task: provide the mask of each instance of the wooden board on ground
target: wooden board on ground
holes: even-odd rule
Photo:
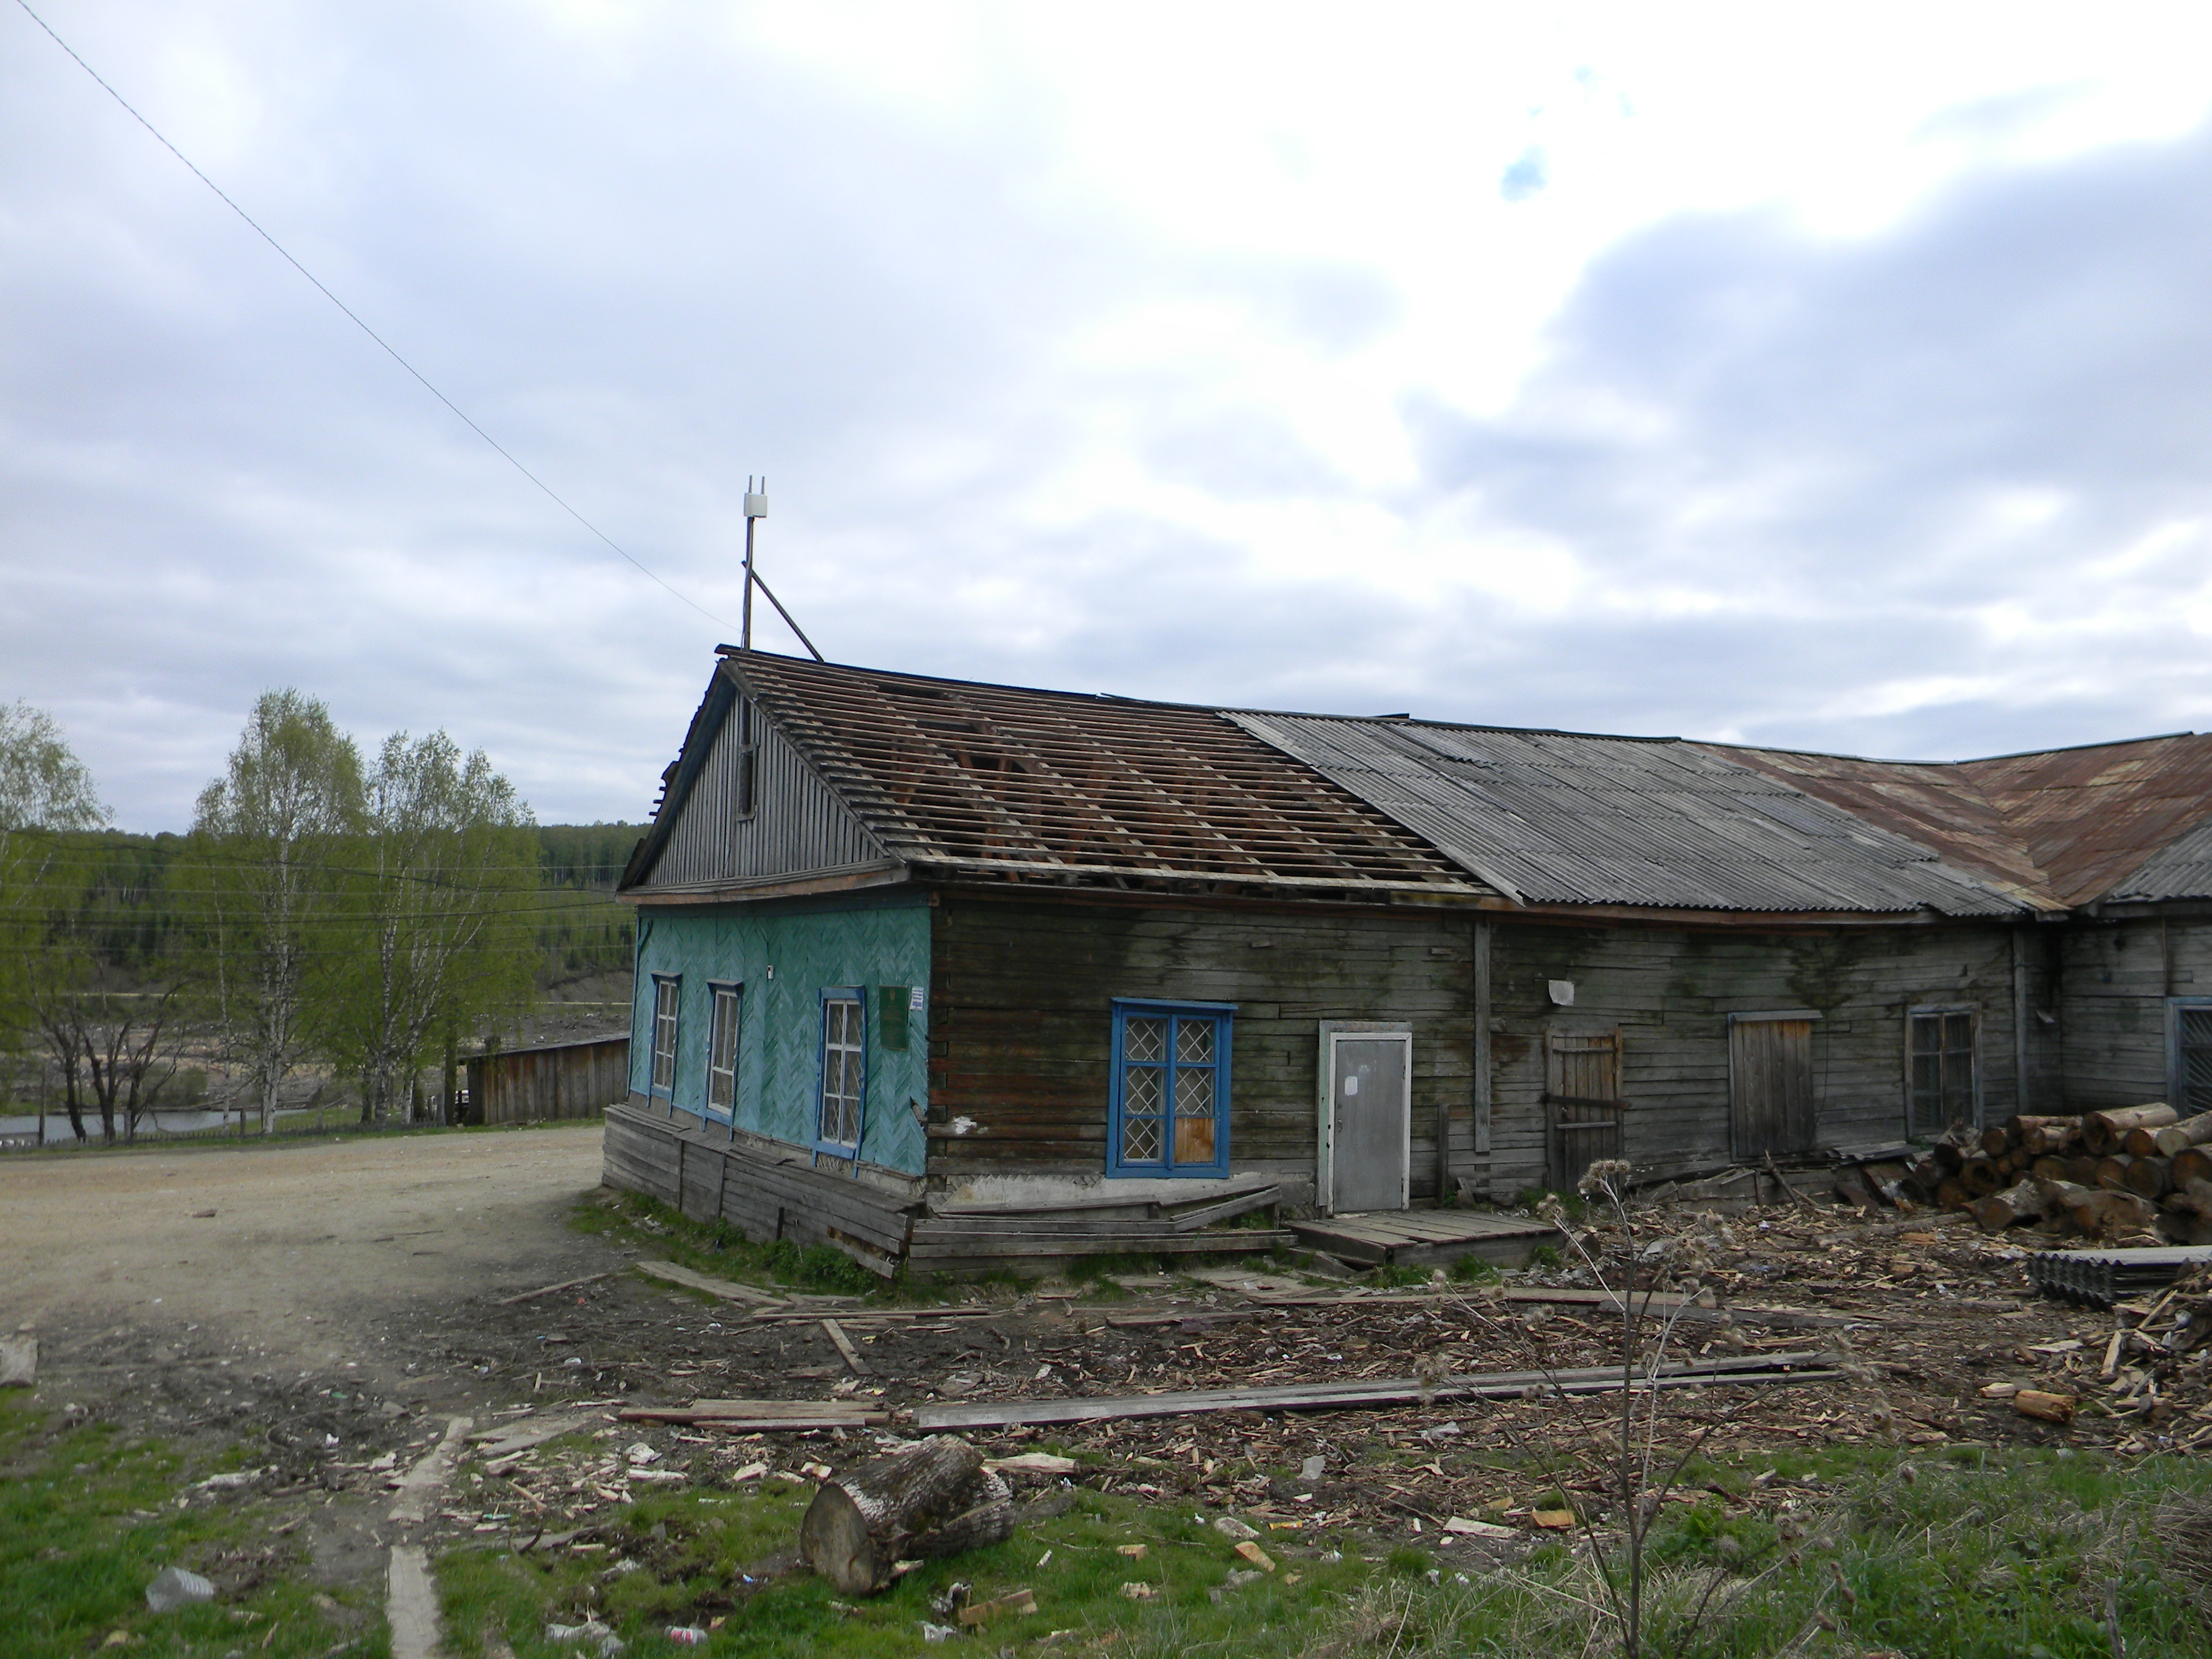
[[[758,1307],[774,1310],[789,1306],[784,1299],[769,1292],[696,1272],[673,1262],[659,1261],[642,1261],[633,1264],[638,1271],[667,1282],[706,1292],[725,1300],[738,1301]]]
[[[1558,1239],[1558,1229],[1543,1222],[1478,1211],[1437,1211],[1371,1212],[1288,1223],[1301,1245],[1348,1261],[1407,1266],[1442,1264],[1469,1255],[1500,1264],[1520,1265],[1535,1246]]]
[[[1622,1380],[1617,1365],[1562,1370],[1468,1374],[1431,1383],[1412,1377],[1325,1384],[1171,1392],[1150,1395],[1002,1401],[949,1402],[914,1407],[915,1427],[931,1432],[1232,1411],[1340,1410],[1482,1398],[1517,1397],[1533,1388],[1549,1393],[1583,1394],[1617,1391]],[[1655,1381],[1639,1379],[1638,1387],[1673,1388],[1788,1382],[1835,1378],[1843,1373],[1823,1365],[1818,1353],[1802,1352],[1663,1367]]]
[[[1261,1297],[1310,1293],[1312,1287],[1303,1281],[1262,1272],[1230,1268],[1197,1268],[1189,1270],[1185,1276],[1220,1287]]]
[[[771,1432],[872,1426],[888,1422],[889,1413],[873,1402],[841,1401],[697,1400],[684,1407],[637,1407],[617,1413],[620,1421],[666,1424],[749,1432]]]

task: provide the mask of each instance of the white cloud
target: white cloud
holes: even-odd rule
[[[155,8],[80,0],[49,10],[55,26],[240,202],[582,512],[708,609],[734,617],[744,475],[774,480],[764,568],[826,651],[850,660],[1170,696],[1753,734],[1958,752],[2167,725],[2203,706],[2199,303],[2203,21],[2189,8],[1650,7],[1340,9],[766,4],[728,9],[557,0],[305,13],[263,3]],[[57,707],[130,823],[176,825],[262,687],[297,682],[365,733],[441,726],[491,749],[548,819],[641,812],[723,629],[666,599],[507,469],[181,170],[17,13],[0,64],[0,144],[25,161],[0,183],[0,690]],[[1501,191],[1508,170],[1540,157],[1541,189]]]

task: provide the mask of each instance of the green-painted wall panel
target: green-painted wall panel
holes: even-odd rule
[[[675,975],[682,985],[673,1104],[705,1116],[712,985],[733,983],[743,988],[735,1117],[736,1127],[801,1146],[815,1146],[819,1101],[823,991],[839,987],[861,989],[867,1027],[861,1156],[869,1162],[916,1176],[923,1172],[925,1140],[916,1112],[927,1109],[930,913],[925,893],[900,889],[890,894],[644,911],[640,919],[630,1087],[649,1094],[654,976]],[[881,987],[918,988],[923,1006],[910,1009],[906,1044],[902,1050],[881,1018]]]

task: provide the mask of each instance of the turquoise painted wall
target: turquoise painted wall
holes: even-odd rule
[[[681,1109],[707,1117],[707,1066],[713,983],[738,983],[744,994],[734,1115],[736,1127],[805,1147],[814,1146],[818,1115],[823,991],[836,988],[861,988],[867,1028],[865,1103],[860,1152],[864,1160],[917,1176],[924,1170],[926,1136],[908,1102],[927,1109],[931,914],[925,893],[902,889],[888,894],[671,909],[644,906],[639,921],[630,1087],[649,1095],[654,975],[677,975],[682,983],[673,1103]],[[906,1049],[888,1048],[880,1026],[878,988],[886,985],[922,988],[923,1006],[911,1014]]]

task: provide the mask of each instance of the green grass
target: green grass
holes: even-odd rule
[[[1606,1594],[1585,1553],[1554,1541],[1502,1568],[1464,1547],[1431,1549],[1403,1534],[1273,1533],[1263,1541],[1279,1571],[1231,1589],[1227,1577],[1246,1565],[1191,1504],[1079,1490],[1067,1514],[1022,1528],[1007,1545],[921,1568],[878,1598],[852,1603],[804,1573],[748,1586],[744,1568],[791,1546],[811,1489],[777,1483],[652,1498],[628,1510],[601,1553],[541,1561],[489,1548],[456,1548],[438,1564],[453,1659],[487,1659],[495,1638],[523,1659],[552,1659],[544,1627],[596,1613],[624,1636],[635,1659],[675,1653],[665,1627],[720,1620],[708,1653],[866,1659],[916,1651],[933,1597],[956,1579],[972,1582],[977,1601],[1028,1587],[1039,1612],[1000,1620],[954,1651],[1018,1652],[1053,1631],[1069,1632],[1055,1650],[1153,1659],[1266,1659],[1297,1655],[1538,1656],[1583,1651]],[[1918,1659],[2109,1659],[2108,1595],[2132,1659],[2166,1659],[2212,1651],[2204,1586],[2179,1572],[2168,1538],[2179,1504],[2212,1517],[2212,1471],[2178,1458],[2134,1465],[2045,1453],[1921,1455],[1839,1447],[1808,1455],[1697,1466],[1692,1476],[1741,1498],[1762,1488],[1773,1500],[1755,1511],[1700,1490],[1696,1504],[1673,1505],[1652,1546],[1646,1652],[1681,1659],[1908,1653]],[[1130,1601],[1120,1588],[1132,1580],[1157,1586],[1155,1599]],[[1527,1493],[1545,1484],[1525,1467],[1515,1483]],[[1141,1541],[1147,1553],[1132,1561],[1115,1547]]]
[[[859,1295],[880,1302],[909,1299],[922,1291],[901,1280],[889,1282],[830,1246],[817,1244],[802,1249],[788,1239],[764,1244],[750,1241],[725,1220],[696,1224],[673,1208],[643,1194],[603,1191],[574,1212],[572,1224],[585,1233],[615,1237],[659,1253],[681,1264],[720,1278],[818,1292]]]
[[[777,1659],[824,1652],[864,1659],[917,1651],[923,1622],[950,1623],[930,1605],[954,1581],[970,1583],[976,1602],[1026,1587],[1036,1595],[1037,1613],[1000,1619],[953,1651],[1015,1649],[1056,1630],[1150,1644],[1173,1632],[1175,1643],[1230,1652],[1283,1652],[1249,1643],[1262,1629],[1273,1643],[1324,1633],[1375,1566],[1346,1547],[1337,1562],[1322,1561],[1322,1548],[1275,1534],[1264,1543],[1278,1570],[1224,1590],[1231,1572],[1252,1571],[1228,1540],[1196,1520],[1200,1509],[1080,1490],[1066,1514],[1021,1528],[1007,1544],[923,1566],[862,1602],[840,1598],[828,1583],[803,1573],[749,1587],[744,1567],[791,1547],[812,1490],[776,1481],[734,1492],[649,1498],[632,1506],[620,1539],[602,1555],[544,1562],[504,1552],[456,1549],[438,1563],[449,1653],[456,1659],[484,1659],[493,1638],[510,1644],[519,1659],[550,1659],[560,1650],[544,1638],[547,1623],[574,1623],[592,1611],[623,1634],[635,1659],[682,1651],[662,1634],[670,1625],[722,1623],[705,1651]],[[1152,1600],[1133,1601],[1121,1588],[1133,1582],[1154,1588]],[[640,1570],[617,1573],[609,1564],[613,1557],[640,1561]],[[1121,1555],[1119,1546],[1144,1544],[1140,1559]]]
[[[86,1655],[120,1630],[129,1640],[115,1650],[134,1656],[225,1655],[235,1650],[282,1659],[320,1658],[344,1642],[346,1624],[366,1632],[344,1651],[368,1659],[386,1653],[380,1614],[371,1609],[366,1625],[320,1605],[300,1569],[297,1539],[270,1532],[279,1522],[273,1505],[199,1498],[180,1510],[175,1502],[188,1484],[216,1468],[189,1468],[177,1452],[157,1443],[128,1439],[104,1425],[62,1426],[30,1401],[0,1397],[0,1649],[15,1659]],[[199,1571],[224,1590],[212,1604],[155,1615],[144,1601],[145,1587],[170,1565]],[[218,1463],[240,1464],[236,1451]]]

